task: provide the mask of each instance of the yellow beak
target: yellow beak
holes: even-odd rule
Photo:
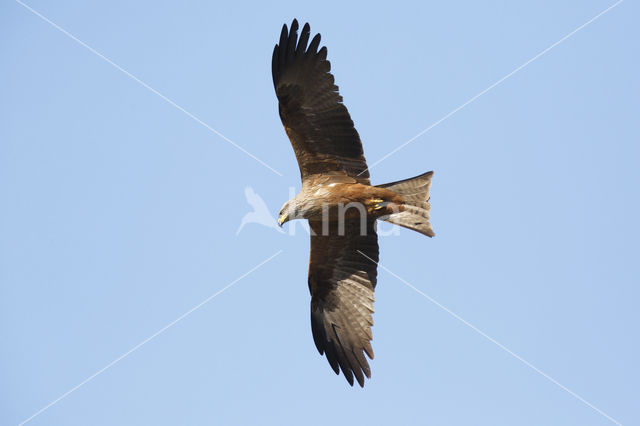
[[[285,220],[284,216],[280,216],[277,221],[279,226],[282,227],[282,226],[285,221]]]

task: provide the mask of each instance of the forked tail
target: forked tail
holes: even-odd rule
[[[429,221],[430,214],[429,193],[433,171],[431,171],[412,178],[376,186],[388,189],[395,192],[403,197],[404,203],[400,206],[399,211],[381,219],[386,221],[418,232],[431,237],[435,235],[433,230]]]

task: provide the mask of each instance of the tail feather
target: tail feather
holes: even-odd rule
[[[404,202],[399,211],[381,219],[386,221],[418,232],[433,238],[435,234],[429,222],[430,214],[429,193],[433,171],[431,171],[415,177],[378,186],[395,192],[403,197]]]

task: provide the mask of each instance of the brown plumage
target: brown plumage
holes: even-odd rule
[[[290,30],[283,26],[279,42],[274,48],[272,60],[273,81],[279,104],[279,114],[292,145],[300,168],[303,189],[282,207],[278,221],[280,225],[289,220],[300,218],[309,220],[311,235],[311,249],[308,283],[311,296],[311,322],[314,341],[319,352],[325,355],[336,374],[341,370],[351,386],[355,379],[363,387],[365,377],[370,378],[370,368],[365,354],[373,360],[371,325],[377,273],[378,243],[375,227],[376,220],[384,220],[414,230],[430,237],[434,235],[429,220],[429,190],[433,171],[413,178],[377,186],[370,186],[369,174],[360,139],[330,71],[326,47],[320,47],[320,33],[310,40],[310,27],[305,23],[298,40],[298,21],[293,20]]]

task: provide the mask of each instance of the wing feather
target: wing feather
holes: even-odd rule
[[[309,287],[311,294],[311,322],[314,341],[319,352],[326,355],[328,362],[337,374],[341,370],[349,383],[353,385],[355,379],[363,387],[365,378],[369,378],[371,373],[365,354],[373,360],[373,352],[370,342],[372,338],[371,330],[374,296],[377,274],[378,246],[374,220],[368,221],[365,235],[360,235],[360,220],[351,220],[344,224],[344,235],[338,235],[338,223],[329,223],[327,235],[322,235],[322,222],[309,221],[313,232],[311,239],[311,255],[309,271]],[[358,252],[359,250],[374,261],[370,260]]]
[[[298,21],[294,20],[289,31],[286,25],[283,26],[279,42],[274,48],[272,60],[272,71],[274,86],[279,102],[279,114],[291,142],[298,161],[303,181],[308,177],[315,174],[338,173],[350,176],[360,183],[369,184],[369,176],[360,138],[347,109],[343,103],[333,76],[330,72],[331,66],[328,60],[326,47],[319,48],[321,39],[320,34],[316,34],[307,48],[310,32],[310,26],[305,23],[298,42]]]

